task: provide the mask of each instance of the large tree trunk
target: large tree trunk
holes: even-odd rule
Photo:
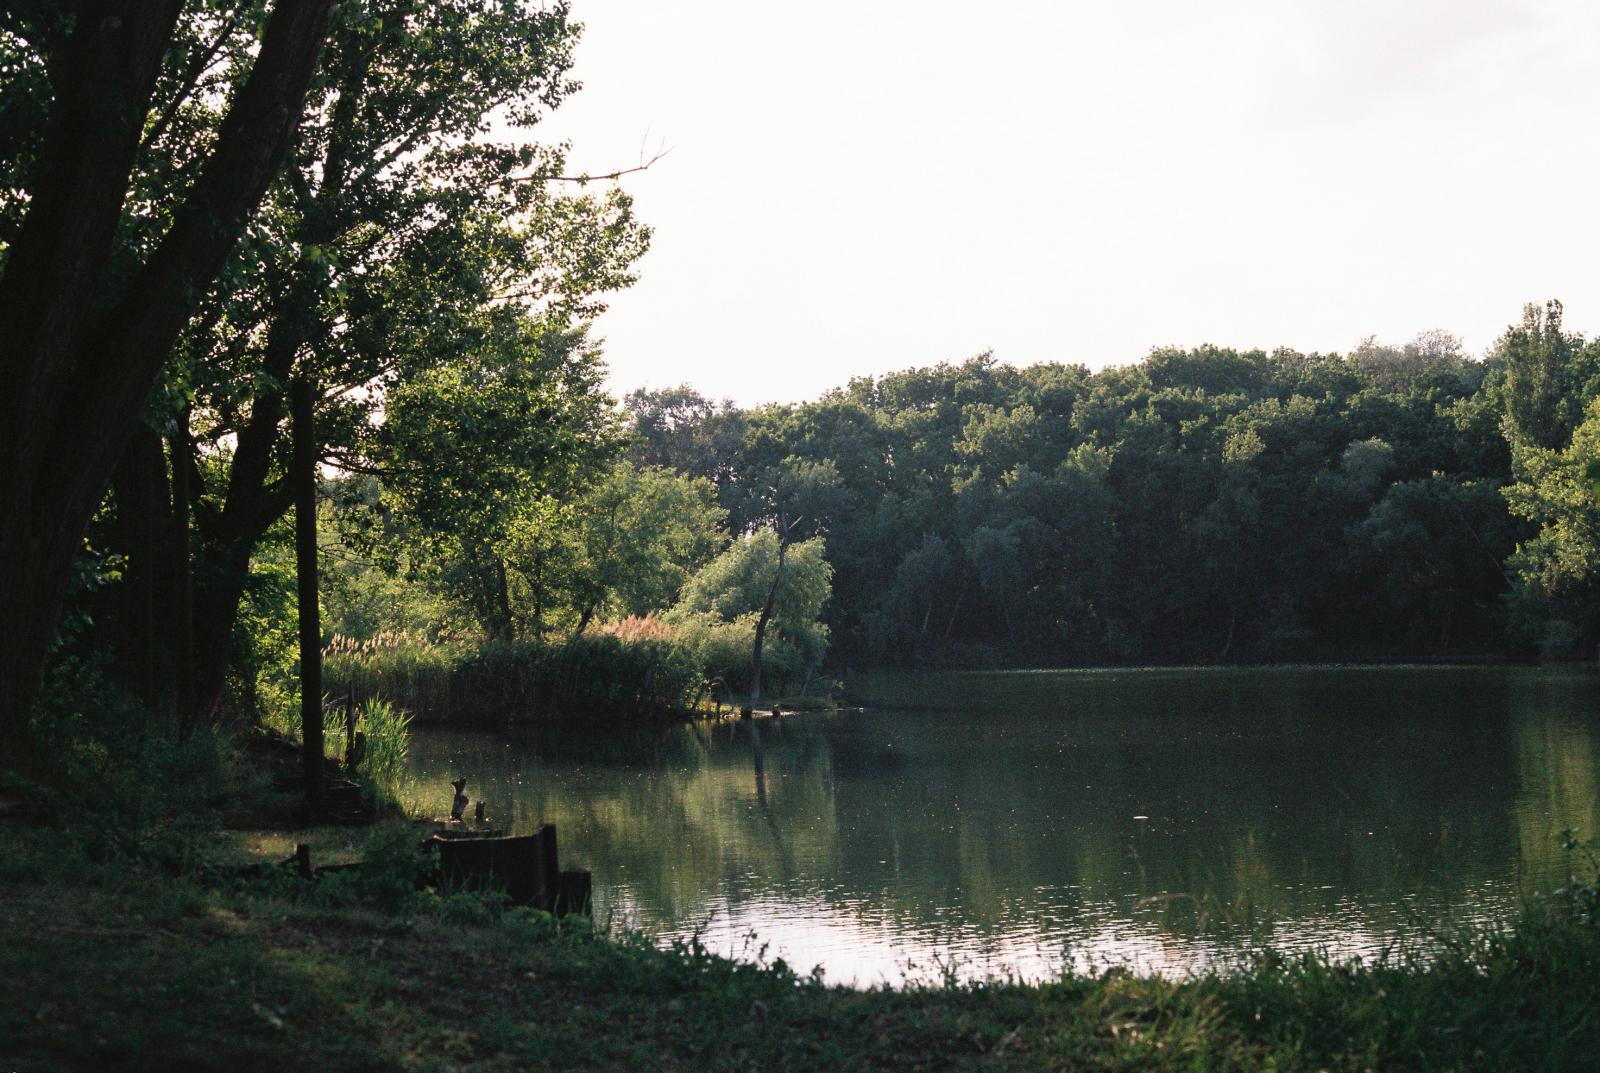
[[[7,459],[0,475],[0,637],[0,758],[21,757],[26,719],[56,627],[69,574],[89,514],[79,501],[51,502],[49,514],[40,512],[37,498],[61,500],[68,489],[39,489],[51,446],[50,425],[74,379],[75,354],[94,309],[137,152],[142,121],[181,6],[180,0],[142,4],[83,3],[78,8],[73,32],[60,57],[54,105],[26,219],[0,278],[0,384],[0,457]],[[103,488],[110,468],[98,475]]]
[[[197,557],[197,575],[204,577],[196,586],[194,596],[194,638],[195,696],[194,709],[196,718],[214,720],[224,716],[223,706],[228,673],[234,658],[234,636],[241,602],[248,583],[250,557],[255,540],[242,538],[223,545],[202,547]]]
[[[115,293],[109,271],[114,241],[159,67],[181,7],[181,0],[82,0],[71,39],[60,59],[57,94],[27,215],[0,280],[0,384],[0,459],[0,501],[7,508],[0,518],[0,757],[21,756],[27,721],[83,532],[139,419],[143,404],[181,329],[218,273],[275,174],[292,140],[325,31],[332,0],[281,1],[273,8],[252,71],[227,111],[209,159],[150,259]]]
[[[169,616],[158,614],[158,583],[169,575],[169,556],[159,551],[158,531],[166,517],[165,463],[159,437],[147,427],[141,427],[131,441],[113,478],[117,549],[126,557],[115,625],[116,647],[123,683],[141,702],[149,718],[154,719],[160,706],[158,637],[162,632],[156,624]]]

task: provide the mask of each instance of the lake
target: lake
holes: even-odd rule
[[[1154,669],[865,676],[851,681],[851,695],[865,710],[636,730],[474,732],[417,727],[410,752],[413,794],[445,813],[458,774],[500,827],[522,834],[547,821],[558,825],[564,866],[593,870],[598,918],[742,957],[782,957],[802,972],[821,964],[827,980],[858,984],[1013,973],[1030,979],[1118,964],[1167,973],[1225,963],[1261,945],[1369,956],[1397,943],[1426,942],[1443,922],[1508,919],[1526,894],[1556,886],[1575,863],[1559,846],[1561,830],[1600,834],[1600,675],[1585,668],[1348,668]]]

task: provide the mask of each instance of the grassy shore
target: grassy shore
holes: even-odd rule
[[[369,828],[286,829],[296,812],[293,750],[197,737],[181,745],[145,739],[140,749],[70,748],[56,789],[0,776],[0,1071],[221,1071],[806,1070],[1600,1070],[1600,934],[1592,857],[1574,851],[1586,877],[1529,907],[1514,929],[1463,931],[1432,949],[1362,964],[1264,954],[1232,971],[1183,979],[1140,978],[1119,970],[1029,986],[1009,981],[859,990],[833,986],[779,964],[736,963],[692,946],[662,949],[635,934],[598,935],[585,919],[557,920],[481,896],[417,890],[418,830],[398,816]],[[318,863],[360,862],[360,867],[305,881],[279,866],[296,841],[312,845]]]
[[[275,877],[247,882],[218,880],[215,869],[176,875],[148,860],[87,855],[68,831],[0,825],[0,1069],[24,1071],[131,1070],[835,1070],[1049,1069],[1054,1070],[1590,1070],[1600,1067],[1600,938],[1579,897],[1549,900],[1508,933],[1466,933],[1441,952],[1364,966],[1266,956],[1234,973],[1178,981],[1110,973],[1034,986],[1004,983],[860,991],[830,986],[782,966],[738,964],[690,947],[662,950],[634,936],[596,936],[589,927],[463,895],[447,898],[412,892],[394,866],[405,829],[378,830],[366,870],[339,884]],[[217,839],[222,854],[280,853],[282,846],[260,833]],[[329,844],[354,835],[322,832]]]

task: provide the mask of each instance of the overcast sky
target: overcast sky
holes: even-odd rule
[[[575,72],[586,86],[541,129],[541,139],[571,138],[575,167],[607,171],[665,143],[671,155],[625,183],[656,236],[637,283],[599,319],[616,392],[683,383],[747,404],[810,398],[851,378],[993,351],[1002,361],[1126,364],[1167,343],[1346,351],[1368,333],[1398,343],[1432,327],[1450,329],[1481,353],[1529,301],[1562,298],[1572,329],[1600,327],[1600,4],[1587,0],[1120,0],[967,4],[874,0],[783,5],[734,0],[572,0],[585,31]]]

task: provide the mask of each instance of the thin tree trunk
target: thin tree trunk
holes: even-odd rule
[[[321,666],[321,639],[317,567],[316,478],[316,442],[314,437],[311,384],[302,379],[295,381],[293,391],[294,472],[300,657],[301,661],[301,703],[306,805],[313,819],[321,814],[325,798]]]
[[[496,611],[500,621],[499,633],[509,640],[514,634],[514,621],[509,598],[509,585],[504,560],[497,554],[491,553],[494,572],[495,591],[494,595]]]
[[[581,614],[578,622],[572,631],[571,640],[575,641],[584,631],[592,620],[598,606],[598,601],[591,601],[585,607]]]
[[[180,739],[186,739],[192,730],[195,713],[195,670],[194,666],[192,561],[190,528],[191,498],[189,482],[189,409],[185,407],[170,442],[173,538],[173,582],[172,664],[175,681],[177,720]]]
[[[941,640],[948,640],[958,617],[961,605],[968,587],[968,575],[963,571],[960,586]]]
[[[159,708],[155,638],[157,633],[155,604],[156,578],[160,571],[156,535],[157,516],[164,496],[158,496],[156,489],[163,463],[159,438],[143,426],[130,443],[113,481],[119,545],[126,558],[117,628],[118,646],[124,681],[139,698],[149,725],[154,723]]]
[[[764,606],[757,623],[753,645],[750,698],[748,707],[753,712],[760,700],[762,677],[762,660],[765,632],[770,619],[783,576],[791,526],[782,527],[780,515],[780,530],[777,568]]]

